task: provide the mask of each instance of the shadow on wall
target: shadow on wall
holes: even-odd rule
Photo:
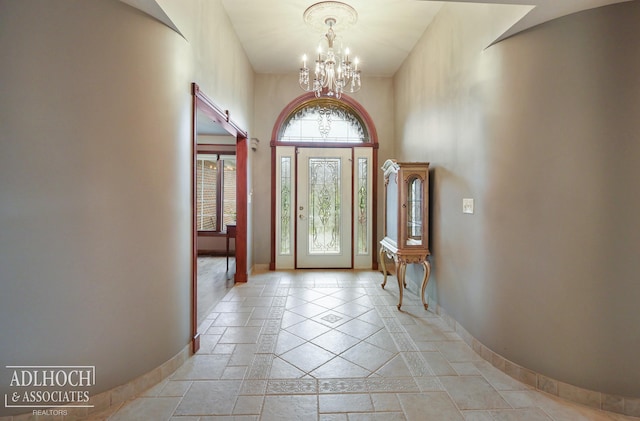
[[[453,244],[459,244],[455,239],[446,239],[441,233],[450,231],[443,224],[445,220],[442,215],[447,214],[451,215],[460,214],[451,218],[446,218],[446,223],[461,224],[462,213],[458,205],[462,202],[461,198],[469,195],[469,185],[464,178],[449,170],[444,167],[435,165],[431,162],[429,174],[429,200],[428,219],[429,229],[428,238],[432,270],[426,291],[430,304],[433,302],[438,303],[438,279],[455,279],[455,273],[448,277],[443,277],[438,269],[451,271],[456,265],[442,263],[443,256],[448,256],[449,261],[465,265],[470,259],[459,260],[470,255],[459,247],[453,248]],[[423,276],[423,266],[416,264],[410,264],[407,268],[407,281],[409,289],[419,295],[420,287],[419,283]],[[440,195],[442,191],[454,192],[445,198]],[[447,189],[441,189],[444,185]]]

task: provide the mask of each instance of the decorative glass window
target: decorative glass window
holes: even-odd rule
[[[291,157],[281,157],[281,166],[280,183],[281,193],[280,214],[281,222],[280,245],[280,253],[283,255],[288,255],[292,254],[291,245],[292,226],[291,215],[291,188],[292,184],[291,173]]]
[[[357,207],[355,216],[357,217],[357,254],[368,254],[368,210],[368,158],[358,158],[357,177]]]
[[[369,134],[364,123],[359,115],[348,105],[338,100],[323,98],[310,101],[303,104],[297,109],[292,112],[282,126],[279,136],[279,140],[285,142],[332,142],[355,143],[370,143]]]
[[[310,158],[309,163],[309,175],[308,179],[309,201],[308,209],[309,217],[309,246],[308,253],[312,255],[341,253],[340,239],[342,207],[340,202],[341,188],[340,180],[342,172],[340,158]]]
[[[295,243],[294,239],[295,233],[295,218],[296,212],[294,199],[296,190],[296,148],[289,146],[278,146],[276,149],[276,156],[275,203],[277,203],[275,210],[275,230],[276,268],[281,269],[293,269],[295,266],[295,251],[294,247]]]

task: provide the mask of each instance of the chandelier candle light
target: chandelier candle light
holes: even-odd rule
[[[330,97],[340,98],[343,92],[352,93],[359,91],[361,84],[360,70],[358,68],[358,57],[352,62],[349,56],[350,52],[348,48],[343,51],[333,49],[336,38],[334,27],[338,25],[339,17],[341,26],[355,23],[357,19],[357,11],[345,3],[330,1],[313,4],[303,14],[304,21],[315,28],[320,23],[329,27],[325,36],[328,46],[325,53],[319,45],[315,62],[314,77],[311,82],[309,69],[307,65],[307,55],[303,55],[303,60],[299,75],[299,83],[302,89],[308,92],[314,92],[317,98],[324,94]]]

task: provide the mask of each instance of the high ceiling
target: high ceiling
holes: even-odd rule
[[[319,0],[221,0],[250,61],[256,73],[277,74],[296,73],[304,53],[312,57],[325,32],[311,29],[303,20],[304,11]],[[357,10],[358,20],[354,25],[342,31],[336,29],[336,33],[361,61],[363,76],[392,76],[397,70],[442,7],[452,0],[342,0]],[[510,5],[509,21],[501,23],[503,27],[496,35],[496,41],[552,19],[583,10],[629,0],[482,0],[483,3]],[[120,0],[151,15],[176,31],[180,32],[163,7],[170,3],[173,8],[179,0]],[[455,0],[460,3],[478,3],[478,0]]]
[[[324,33],[310,28],[303,20],[304,11],[319,0],[221,0],[256,73],[280,74],[296,72],[303,54],[313,55]],[[342,33],[336,29],[336,33],[361,60],[363,73],[369,76],[392,76],[400,66],[443,5],[452,0],[437,1],[429,0],[342,0],[357,11],[358,21]],[[498,34],[497,40],[548,20],[574,12],[626,0],[486,0],[482,3],[513,5],[513,20],[507,23],[502,33]],[[465,3],[478,2],[471,0],[456,0]]]
[[[303,12],[316,0],[223,0],[223,4],[230,18],[256,72],[278,74],[296,72],[304,53],[313,56],[326,31],[320,32],[309,27],[303,20]],[[361,60],[362,68],[366,70],[367,75],[389,76],[394,74],[441,7],[441,2],[433,1],[398,0],[345,0],[357,11],[358,19],[353,26],[341,32],[337,26],[336,33],[350,49]]]

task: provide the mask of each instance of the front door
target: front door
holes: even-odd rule
[[[352,268],[352,148],[298,148],[297,167],[296,233],[296,268]]]

